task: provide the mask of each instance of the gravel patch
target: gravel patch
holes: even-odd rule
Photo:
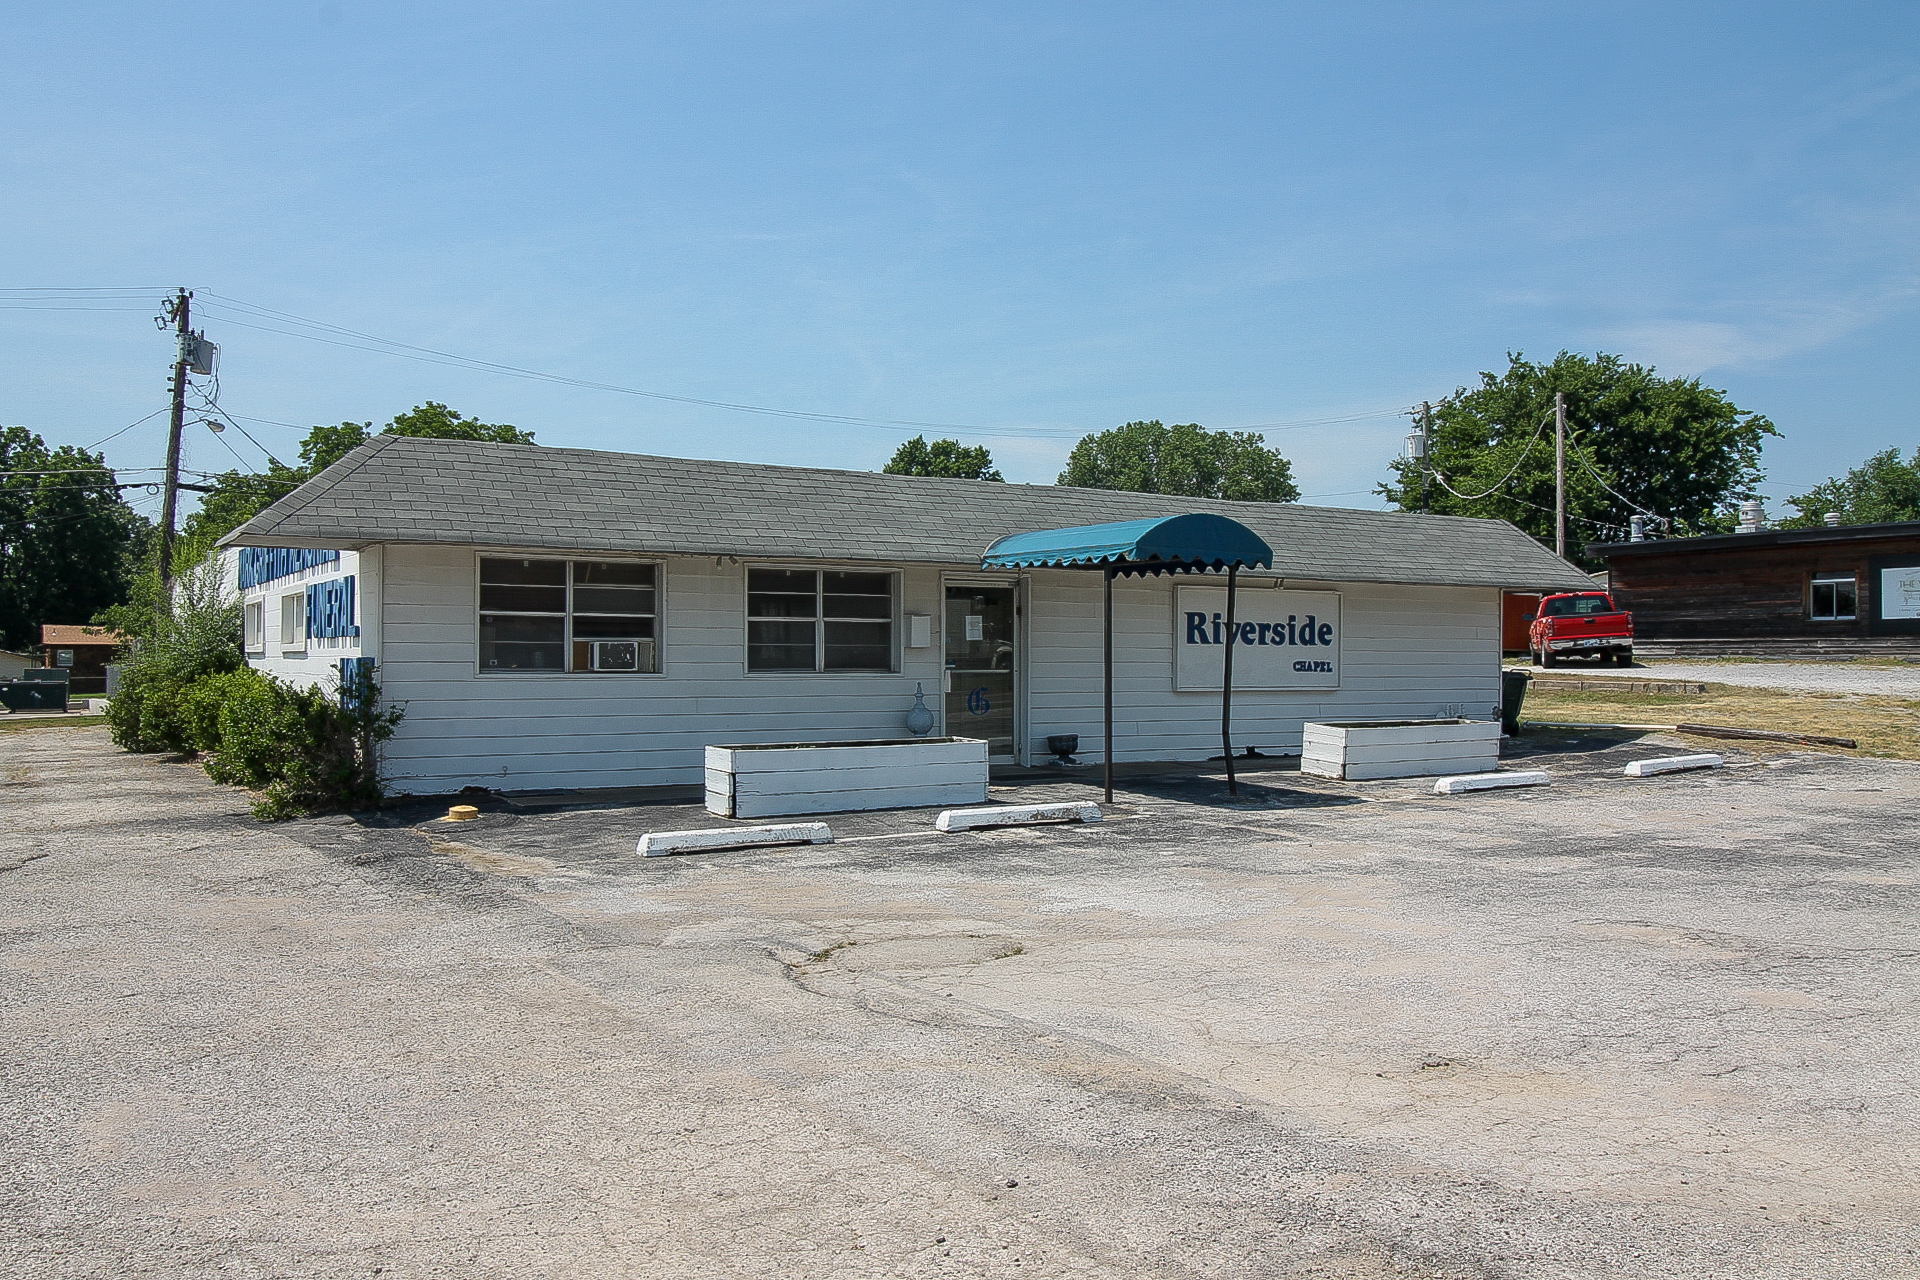
[[[1873,694],[1920,699],[1920,668],[1894,668],[1837,663],[1752,662],[1748,663],[1664,662],[1641,663],[1649,677],[1700,680],[1739,686],[1810,692]],[[1557,668],[1557,674],[1572,668]]]
[[[1576,662],[1547,670],[1536,665],[1528,668],[1537,675],[1553,677],[1589,677],[1601,679],[1657,679],[1706,681],[1738,686],[1803,692],[1868,694],[1920,699],[1920,664],[1910,668],[1857,665],[1852,663],[1671,661],[1641,658],[1631,670]]]

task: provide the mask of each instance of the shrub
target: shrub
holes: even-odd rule
[[[183,574],[175,588],[172,611],[138,645],[123,667],[119,687],[109,706],[108,721],[115,743],[128,751],[204,752],[203,768],[214,781],[265,793],[254,805],[255,815],[265,820],[376,807],[385,796],[377,775],[376,747],[393,733],[402,712],[380,709],[380,691],[369,664],[350,664],[337,698],[315,685],[302,690],[246,667],[241,647],[239,603],[227,597],[218,561],[211,558]]]
[[[174,713],[184,686],[154,664],[129,664],[123,671],[118,689],[109,703],[107,721],[113,741],[124,750],[137,752],[183,751],[187,749],[174,720]]]
[[[159,621],[150,634],[139,641],[123,664],[119,686],[109,705],[107,720],[115,744],[133,752],[200,750],[182,704],[188,690],[200,677],[236,671],[245,665],[241,646],[239,602],[227,595],[220,563],[211,557],[183,573],[175,585],[170,613]]]
[[[377,745],[392,735],[403,713],[397,709],[381,710],[378,684],[370,669],[364,668],[344,679],[339,699],[331,698],[316,686],[301,691],[282,686],[287,717],[283,724],[288,749],[277,777],[266,786],[266,793],[254,806],[255,816],[270,822],[292,817],[377,807],[385,795],[377,773]]]
[[[280,776],[292,751],[295,719],[292,708],[293,691],[287,686],[251,669],[202,678],[188,694],[188,705],[195,708],[203,701],[212,706],[212,733],[199,740],[200,749],[211,753],[202,765],[214,781],[259,791]]]
[[[201,752],[223,751],[222,712],[229,700],[248,696],[267,683],[267,677],[247,667],[234,671],[202,676],[178,692],[172,718],[179,738],[185,748]]]

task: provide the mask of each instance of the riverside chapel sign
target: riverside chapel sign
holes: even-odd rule
[[[1181,585],[1174,591],[1174,689],[1215,692],[1221,687],[1225,650],[1230,639],[1234,640],[1234,687],[1249,690],[1334,689],[1340,687],[1341,599],[1339,592],[1241,587],[1236,596],[1236,636],[1228,637],[1225,624],[1226,594],[1224,587]]]

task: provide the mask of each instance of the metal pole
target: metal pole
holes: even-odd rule
[[[1422,408],[1421,427],[1424,450],[1421,469],[1421,482],[1420,511],[1425,512],[1429,509],[1428,501],[1430,477],[1432,466],[1431,422],[1432,418],[1430,402],[1423,402]]]
[[[1556,554],[1563,558],[1566,554],[1566,504],[1565,449],[1566,413],[1564,392],[1555,392],[1555,519],[1556,523],[1555,546]]]
[[[1105,733],[1104,770],[1105,804],[1113,805],[1114,747],[1114,656],[1113,633],[1113,585],[1115,570],[1110,566],[1104,570],[1105,601],[1104,620],[1104,699]]]
[[[174,299],[169,300],[177,336],[178,350],[173,374],[171,419],[159,530],[159,572],[161,587],[159,606],[162,612],[170,612],[169,590],[173,576],[172,562],[175,533],[181,445],[185,407],[184,396],[187,376],[190,291],[181,288]]]
[[[1229,794],[1237,797],[1237,783],[1230,732],[1231,722],[1231,703],[1234,653],[1238,636],[1236,616],[1237,581],[1237,562],[1228,566],[1226,620],[1226,644],[1223,675],[1221,733],[1226,766]]]

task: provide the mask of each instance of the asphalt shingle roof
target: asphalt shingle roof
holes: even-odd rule
[[[568,449],[381,435],[357,449],[223,539],[222,545],[299,546],[347,549],[384,542],[774,558],[875,560],[895,563],[974,564],[992,541],[1012,533],[1198,511],[1220,513],[1254,528],[1275,550],[1275,572],[1288,577],[1333,581],[1578,589],[1592,580],[1505,521],[1202,499],[1080,488],[927,478]]]

